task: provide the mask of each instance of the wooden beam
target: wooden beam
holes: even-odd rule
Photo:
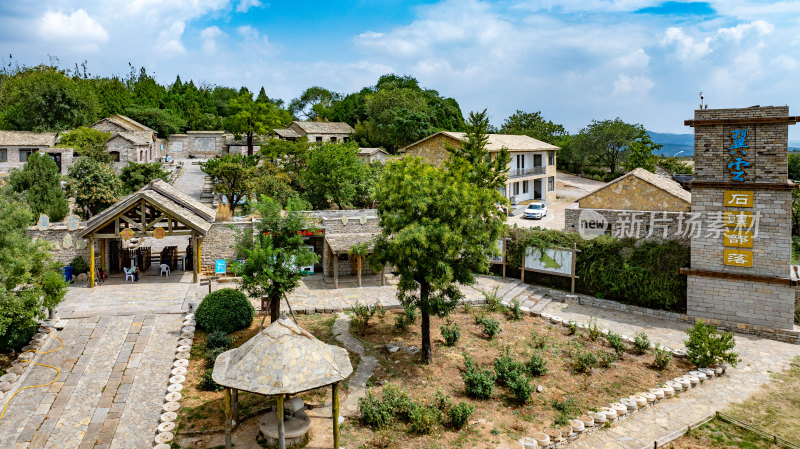
[[[280,394],[277,398],[277,408],[276,413],[278,428],[278,449],[286,449],[285,440],[284,407],[284,395]]]
[[[339,431],[339,403],[338,386],[339,382],[332,383],[332,409],[333,431],[333,447],[337,449],[340,447],[339,442],[340,438]]]
[[[240,410],[238,398],[238,389],[232,389],[232,418],[234,423],[238,426],[240,419]],[[209,284],[210,286],[210,281]]]
[[[146,225],[146,227],[145,231],[149,231],[151,229],[156,225],[162,220],[165,218],[166,214],[162,212],[157,218],[153,219],[150,223]]]

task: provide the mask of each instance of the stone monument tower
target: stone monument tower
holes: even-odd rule
[[[702,318],[726,327],[758,333],[792,329],[795,293],[790,274],[791,252],[791,216],[792,190],[797,187],[788,179],[788,125],[796,123],[800,118],[789,116],[788,106],[695,110],[694,119],[684,122],[695,129],[695,177],[691,185],[692,200],[691,212],[703,224],[701,232],[691,234],[691,267],[682,270],[688,280],[687,311],[689,316]]]

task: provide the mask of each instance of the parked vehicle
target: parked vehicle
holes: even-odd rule
[[[540,202],[535,202],[528,205],[526,209],[524,210],[523,217],[527,219],[540,219],[547,215],[547,208],[545,204]]]

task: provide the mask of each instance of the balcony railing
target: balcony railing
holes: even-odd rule
[[[509,176],[512,178],[527,176],[536,175],[541,175],[546,173],[546,166],[535,166],[537,167],[523,168],[519,169],[511,168]]]

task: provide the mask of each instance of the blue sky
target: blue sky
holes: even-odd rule
[[[171,83],[177,74],[200,83],[267,89],[268,95],[290,100],[314,84],[347,94],[374,83],[384,73],[412,74],[422,85],[458,99],[464,111],[488,108],[493,123],[499,124],[517,109],[541,112],[574,132],[594,119],[621,118],[659,132],[690,133],[682,121],[691,117],[702,90],[710,107],[741,107],[753,105],[790,105],[792,115],[800,115],[800,90],[795,86],[800,74],[800,1],[728,0],[689,2],[638,0],[513,0],[489,2],[475,0],[413,1],[316,1],[302,2],[253,0],[20,0],[0,2],[0,45],[3,62],[8,63],[8,55],[21,64],[36,65],[56,55],[65,67],[85,60],[94,74],[126,74],[130,64],[147,67],[162,82]],[[791,129],[790,140],[800,140],[800,129]]]

